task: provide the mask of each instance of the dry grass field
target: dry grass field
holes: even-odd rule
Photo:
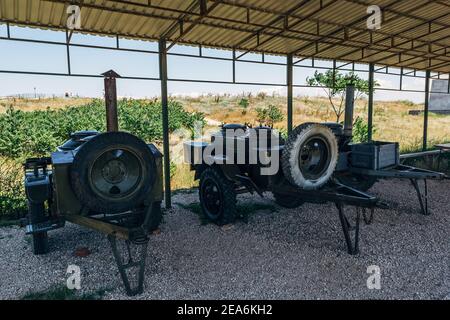
[[[374,121],[375,131],[374,138],[378,140],[400,142],[402,152],[416,151],[421,148],[423,131],[423,115],[409,115],[409,110],[423,110],[424,106],[407,101],[394,101],[390,102],[376,101],[374,108]],[[283,111],[286,117],[286,97],[260,95],[255,97],[245,97],[249,103],[248,108],[244,108],[238,104],[243,97],[229,97],[205,96],[197,98],[183,98],[183,103],[188,110],[204,112],[207,118],[218,122],[233,123],[246,123],[257,124],[255,108],[262,107],[272,104],[279,106]],[[308,121],[319,122],[336,122],[336,117],[330,106],[330,102],[326,98],[316,97],[312,98],[306,97],[296,97],[294,101],[294,126]],[[450,115],[437,115],[430,112],[429,121],[429,135],[428,142],[430,146],[438,142],[450,142]],[[355,117],[359,117],[367,121],[367,100],[361,99],[356,102]],[[286,128],[285,121],[274,126],[278,128]]]
[[[92,98],[47,98],[35,99],[13,98],[0,98],[0,113],[4,112],[11,106],[17,109],[25,111],[46,110],[47,108],[54,109],[59,109],[70,106],[83,105],[88,103],[92,101]]]

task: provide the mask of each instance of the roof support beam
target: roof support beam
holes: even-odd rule
[[[102,6],[95,4],[83,2],[83,6],[90,9],[96,9],[110,12],[121,13],[158,19],[162,19],[175,22],[175,31],[179,29],[178,25],[182,21],[186,23],[191,23],[197,20],[192,20],[192,16],[199,16],[199,13],[194,10],[187,11],[189,8],[183,10],[171,8],[166,8],[153,5],[148,5],[136,3],[134,1],[116,0],[108,0],[111,2],[131,5],[145,9],[146,8],[150,8],[161,11],[175,12],[180,14],[180,17],[169,16],[160,14],[155,14],[159,11],[150,12],[143,10],[130,10],[118,8],[114,8],[109,6]],[[232,30],[244,32],[254,32],[251,27],[268,27],[265,25],[259,25],[255,23],[247,24],[243,21],[228,19],[224,17],[214,17],[214,20],[225,22],[229,22],[227,25],[213,21],[203,21],[198,23],[205,26],[227,30]],[[311,36],[317,36],[317,34],[296,30],[289,28],[287,31],[293,34],[287,35],[282,34],[278,37],[295,40],[310,41]],[[284,31],[284,29],[279,27],[271,26],[261,33],[261,36],[265,35],[272,36],[274,35],[273,29],[274,30]],[[335,42],[329,40],[341,40],[337,37],[327,36],[320,42],[334,45]],[[208,0],[223,4],[230,1],[224,0]],[[55,3],[62,3],[58,0],[42,0]],[[366,45],[366,43],[361,41],[351,41],[354,43],[361,43],[362,45]],[[383,46],[387,52],[392,50],[387,46]],[[93,32],[89,30],[81,30],[79,31]],[[358,48],[358,46],[350,45],[349,46]],[[239,26],[233,25],[233,23],[239,24]],[[293,36],[296,35],[304,35],[304,37],[300,36]],[[280,52],[271,52],[276,54]],[[128,34],[122,36],[129,36]]]
[[[214,3],[208,10],[206,0],[196,0],[199,4],[201,15],[202,16],[195,21],[190,24],[188,28],[187,28],[183,31],[181,31],[179,36],[174,40],[171,43],[167,50],[169,50],[175,45],[185,36],[195,28],[202,20],[218,6],[218,3]]]
[[[333,31],[325,36],[323,36],[316,40],[315,42],[319,42],[326,38],[328,36],[332,35],[337,34],[354,25],[362,22],[371,16],[368,14],[360,18],[355,20],[352,22],[334,31]],[[335,46],[335,45],[344,43],[347,40],[343,39],[338,43],[327,46],[325,49],[320,50],[314,54],[312,55],[314,56]],[[309,44],[301,47],[292,52],[293,54],[297,54],[311,46],[313,44]],[[398,3],[397,1],[391,1],[390,3],[381,8],[381,11],[385,10],[394,5]],[[354,36],[355,37],[365,34],[368,31],[363,31]],[[414,7],[411,11],[421,7],[424,5],[419,5],[421,6]],[[387,21],[391,21],[397,17],[393,17]]]
[[[235,47],[239,47],[241,46],[255,37],[255,36],[259,38],[261,32],[274,25],[274,24],[284,20],[285,22],[285,28],[288,29],[288,16],[302,7],[309,2],[311,1],[309,0],[303,0],[285,13],[285,14],[280,15],[274,19],[269,22],[266,26],[259,29],[255,32],[247,37],[243,39],[236,44],[235,43]],[[270,40],[278,36],[285,31],[283,29],[276,34],[269,38],[269,40]],[[240,55],[237,59],[238,59],[251,51],[246,51],[246,52]],[[259,47],[261,44],[258,39],[257,47]],[[267,39],[264,43],[268,41]]]
[[[167,39],[171,37],[177,31],[181,21],[185,22],[184,20],[190,13],[192,11],[196,8],[197,2],[198,4],[197,0],[194,0],[189,6],[186,10],[188,11],[186,12],[176,19],[179,21],[175,21],[166,31],[161,34],[161,38],[163,39]]]
[[[364,50],[368,50],[371,46],[376,45],[380,43],[389,39],[389,38],[393,39],[398,36],[405,31],[401,31],[388,37],[378,40],[362,48]],[[396,47],[406,44],[411,41],[412,42],[435,33],[447,29],[444,27],[434,31],[429,31],[428,33],[417,38],[402,42],[396,45],[393,46]],[[358,50],[355,50],[348,53],[339,56],[337,59],[341,59],[347,56],[354,54],[358,52]],[[425,23],[420,23],[420,24],[408,29],[407,31],[415,30],[416,29],[423,26],[424,24]],[[433,20],[441,19],[449,15],[450,15],[450,13],[446,13],[434,19]],[[364,58],[368,58],[372,56],[373,55],[369,55],[364,57]],[[428,44],[428,42],[424,41],[424,42]],[[408,51],[407,49],[403,52]]]
[[[276,15],[281,16],[286,13],[275,10],[269,10],[264,8],[260,8],[250,4],[244,4],[237,2],[234,0],[210,0],[208,1],[220,2],[220,3],[239,8],[244,8],[248,11],[250,9],[257,12]],[[330,25],[338,27],[345,27],[345,25],[331,21],[327,19],[319,18],[321,19],[310,17],[304,17],[298,14],[293,13],[286,15],[287,18],[298,19],[302,19],[313,22],[317,24]],[[347,27],[348,31],[352,30],[361,31],[367,32],[367,28],[363,28],[355,26]],[[389,37],[391,35],[381,30],[374,30],[370,32]],[[405,40],[412,40],[412,38],[402,35],[396,36]],[[322,9],[327,8],[323,4],[322,0],[320,0],[320,5]],[[287,31],[296,32],[291,29]],[[444,5],[443,3],[439,2],[440,4]],[[437,45],[441,44],[435,43]],[[341,0],[346,1],[348,0]]]

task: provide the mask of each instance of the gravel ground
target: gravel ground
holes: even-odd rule
[[[360,246],[361,252],[357,257],[346,254],[344,239],[334,205],[307,204],[297,210],[278,209],[278,211],[264,210],[251,214],[247,223],[240,221],[226,228],[200,224],[199,217],[190,211],[177,206],[166,214],[161,233],[151,236],[144,293],[136,299],[450,299],[450,182],[430,182],[430,204],[432,215],[428,217],[420,215],[416,196],[408,181],[388,181],[378,183],[372,191],[390,203],[391,210],[378,210],[373,225],[362,227]],[[65,228],[50,233],[51,253],[43,256],[33,256],[30,252],[30,242],[20,228],[0,228],[0,299],[18,299],[27,293],[47,290],[52,287],[65,284],[67,266],[73,264],[80,266],[82,275],[82,292],[87,293],[106,288],[104,299],[127,299],[106,238],[98,233],[70,224]],[[367,289],[367,267],[375,264],[381,268],[381,290]],[[197,192],[175,195],[173,202],[187,204],[198,201]],[[93,253],[84,258],[76,257],[73,252],[80,247],[88,247]],[[240,200],[271,204],[270,195],[267,200],[254,196],[241,196]]]

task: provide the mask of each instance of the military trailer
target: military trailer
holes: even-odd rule
[[[50,249],[48,243],[48,231],[64,227],[67,221],[101,232],[107,235],[126,290],[130,296],[143,292],[143,279],[149,234],[158,228],[162,218],[161,203],[163,199],[162,155],[154,144],[147,144],[132,134],[118,131],[115,79],[118,75],[111,71],[104,74],[105,84],[108,132],[85,131],[72,133],[68,140],[60,146],[49,157],[27,159],[25,166],[25,189],[29,207],[26,223],[26,233],[32,236],[33,254],[46,254]],[[126,271],[135,267],[139,268],[137,286],[131,287]],[[128,259],[123,259],[119,251],[117,240],[124,240],[128,250]],[[131,256],[130,245],[137,245],[142,249],[136,262]]]
[[[306,202],[321,203],[331,202],[337,205],[349,253],[354,254],[358,252],[358,241],[360,212],[359,208],[363,208],[362,214],[367,223],[371,223],[375,208],[387,208],[386,204],[375,197],[365,193],[381,178],[397,178],[410,179],[416,189],[423,214],[428,214],[426,179],[445,179],[445,174],[400,165],[399,143],[373,141],[365,143],[352,143],[354,98],[354,88],[350,85],[347,89],[345,120],[344,125],[337,123],[305,123],[298,126],[290,133],[285,142],[272,128],[262,127],[252,128],[246,125],[234,124],[223,125],[220,131],[212,135],[210,142],[188,142],[184,143],[185,159],[195,173],[195,179],[199,179],[199,196],[203,215],[220,226],[234,222],[237,217],[236,200],[238,194],[250,192],[263,196],[264,192],[271,192],[277,204],[287,208],[297,208]],[[344,213],[344,205],[354,206],[358,208],[356,226],[352,226]],[[418,184],[419,179],[425,181],[425,196],[423,196]],[[349,232],[355,230],[355,239],[353,244]],[[276,162],[276,170],[266,170]],[[365,209],[371,209],[370,215],[366,215]]]

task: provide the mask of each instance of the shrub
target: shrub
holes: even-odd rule
[[[27,112],[16,110],[9,108],[6,113],[0,115],[0,156],[15,158],[33,157],[46,155],[65,141],[72,132],[84,130],[106,131],[105,116],[105,107],[102,100],[94,100],[93,102],[83,106],[66,108],[55,111],[51,110]],[[134,134],[147,142],[162,142],[162,117],[161,104],[157,102],[147,102],[139,100],[121,100],[118,105],[119,115],[119,126],[121,130]],[[172,132],[182,127],[193,130],[196,123],[200,122],[204,123],[204,115],[200,113],[190,113],[184,110],[183,106],[174,100],[169,102],[169,130]]]
[[[239,106],[245,109],[247,109],[249,105],[249,99],[245,98],[243,98],[239,101],[238,105],[239,103]]]
[[[261,125],[265,124],[273,128],[273,127],[275,123],[283,121],[284,117],[284,116],[281,110],[278,106],[272,105],[267,106],[269,107],[262,108],[258,108],[256,109],[257,115],[257,120]]]
[[[0,158],[0,216],[23,216],[27,210],[27,204],[24,196],[23,183],[23,172],[21,164],[11,159]]]
[[[368,123],[363,120],[365,119],[358,117],[357,117],[353,125],[353,137],[352,141],[356,143],[363,143],[368,142],[369,138],[368,137]],[[377,128],[373,127],[372,129],[373,133],[375,133]]]

